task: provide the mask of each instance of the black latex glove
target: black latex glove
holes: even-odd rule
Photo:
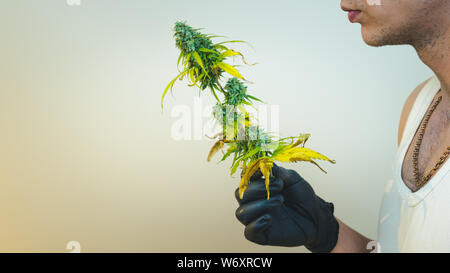
[[[280,167],[274,164],[272,171],[274,177],[270,177],[270,197],[268,201],[265,186],[265,182],[260,172],[255,173],[252,177],[242,199],[241,200],[237,189],[235,195],[240,205],[236,211],[236,216],[240,222],[246,226],[244,234],[248,240],[261,245],[286,246],[304,246],[313,252],[329,252],[335,247],[338,238],[339,224],[333,215],[334,207],[332,203],[326,202],[316,195],[310,184],[303,179],[297,172]]]

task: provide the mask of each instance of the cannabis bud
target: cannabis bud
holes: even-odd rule
[[[171,93],[177,79],[181,80],[186,77],[189,81],[189,86],[195,86],[202,90],[208,89],[217,101],[213,109],[212,115],[222,128],[222,132],[216,136],[217,140],[209,152],[207,159],[209,162],[215,154],[227,145],[227,149],[223,153],[222,162],[233,154],[233,159],[231,167],[231,176],[235,173],[238,167],[242,168],[239,192],[241,199],[248,186],[250,178],[259,169],[265,178],[268,200],[270,196],[269,187],[271,172],[274,161],[289,162],[307,161],[314,164],[326,173],[313,159],[325,160],[334,163],[336,162],[319,153],[304,147],[306,142],[310,136],[309,134],[301,134],[297,137],[288,137],[275,140],[266,132],[256,124],[253,124],[250,120],[251,115],[246,111],[245,106],[253,106],[254,101],[261,102],[261,100],[249,94],[245,84],[246,80],[234,66],[225,62],[229,57],[240,56],[243,62],[248,65],[241,53],[224,46],[228,43],[247,43],[243,41],[236,40],[213,43],[211,39],[218,36],[210,34],[202,34],[199,29],[195,29],[183,22],[176,22],[173,30],[176,46],[180,51],[177,66],[182,65],[183,69],[166,87],[163,93],[161,101],[161,108],[165,96],[170,89]],[[221,83],[225,73],[229,76],[223,88]]]

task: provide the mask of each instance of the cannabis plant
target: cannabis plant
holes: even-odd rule
[[[163,107],[163,101],[168,91],[172,92],[175,81],[187,78],[190,86],[196,86],[202,91],[208,89],[217,102],[213,109],[213,116],[222,129],[220,133],[213,137],[216,141],[208,154],[207,161],[211,160],[213,156],[222,150],[223,154],[221,162],[229,158],[233,158],[231,166],[231,176],[241,167],[241,179],[239,187],[239,194],[241,199],[248,186],[251,176],[259,170],[264,177],[268,200],[270,198],[269,185],[274,161],[285,162],[294,162],[305,161],[310,162],[326,173],[314,160],[324,160],[334,163],[336,162],[313,150],[304,147],[311,134],[301,134],[296,137],[289,137],[278,139],[258,126],[244,106],[254,107],[254,102],[263,102],[256,97],[249,94],[245,85],[247,81],[234,66],[227,63],[228,57],[239,56],[245,65],[249,65],[242,54],[224,45],[231,43],[248,43],[244,41],[235,40],[213,43],[212,38],[223,37],[210,34],[202,34],[199,29],[192,28],[184,22],[178,21],[173,28],[176,47],[180,50],[177,65],[178,69],[182,68],[179,74],[166,86],[161,99],[161,107]]]

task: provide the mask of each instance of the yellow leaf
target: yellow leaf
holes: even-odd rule
[[[206,134],[205,135],[206,137],[212,140],[217,138],[223,134],[221,133],[217,133],[217,134],[211,137]]]
[[[288,149],[275,157],[275,159],[281,161],[285,162],[289,162],[290,160],[289,159],[294,157],[296,158],[300,158],[300,160],[304,160],[317,159],[330,161],[331,163],[335,163],[334,162],[325,156],[319,153],[308,148],[298,147],[294,147],[289,149]]]
[[[241,200],[243,197],[243,195],[248,186],[249,181],[252,175],[257,171],[259,167],[259,163],[261,160],[260,158],[249,163],[243,172],[243,173],[239,187],[239,195]]]
[[[232,76],[239,78],[244,80],[243,76],[232,66],[228,64],[222,62],[218,62],[220,63],[217,63],[217,66],[225,71]]]
[[[291,144],[290,147],[295,147],[301,144],[303,144],[303,148],[304,146],[304,145],[310,136],[310,134],[300,134],[300,135],[295,143]]]
[[[227,50],[219,56],[226,58],[227,57],[239,55],[243,56],[242,55],[240,52],[237,52],[232,49],[229,49]]]
[[[273,166],[273,160],[274,159],[265,157],[266,158],[261,158],[250,162],[243,172],[243,173],[239,187],[239,195],[242,200],[244,193],[248,187],[249,181],[253,174],[259,169],[264,176],[265,178],[265,185],[267,192],[267,199],[271,198],[270,197],[269,184],[270,180],[271,170]]]
[[[187,72],[185,70],[178,75],[168,84],[163,92],[161,100],[161,109],[163,109],[163,104],[164,98],[169,90],[169,88],[172,94],[173,85],[179,77],[180,79],[181,80]]]
[[[225,58],[227,57],[234,56],[238,55],[241,56],[242,60],[245,64],[249,65],[246,61],[242,53],[235,51],[232,49],[228,49],[220,55],[221,58]],[[253,66],[257,64],[255,63],[253,64],[250,65]]]
[[[207,160],[209,163],[211,159],[220,149],[222,149],[224,145],[224,142],[221,140],[220,140],[216,142],[211,149],[208,155]]]
[[[259,163],[259,167],[261,171],[261,172],[265,178],[265,185],[267,193],[267,199],[271,198],[270,197],[269,185],[270,179],[271,170],[273,166],[273,159],[268,158],[261,160]]]
[[[324,169],[319,166],[314,160],[311,159],[307,161],[310,162],[315,165],[321,170],[325,173],[327,173]],[[292,158],[291,162],[303,161],[303,160],[295,158]]]
[[[274,157],[274,159],[283,162],[292,162],[305,161],[310,162],[314,164],[326,173],[313,159],[325,160],[330,162],[334,164],[335,162],[336,161],[332,160],[325,156],[308,148],[305,148],[296,147],[288,149]]]

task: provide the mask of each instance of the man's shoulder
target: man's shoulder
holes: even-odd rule
[[[416,99],[418,95],[431,78],[426,80],[417,86],[410,94],[406,100],[403,107],[400,119],[398,130],[398,145],[401,145],[400,144],[406,124],[407,120],[408,117]]]

